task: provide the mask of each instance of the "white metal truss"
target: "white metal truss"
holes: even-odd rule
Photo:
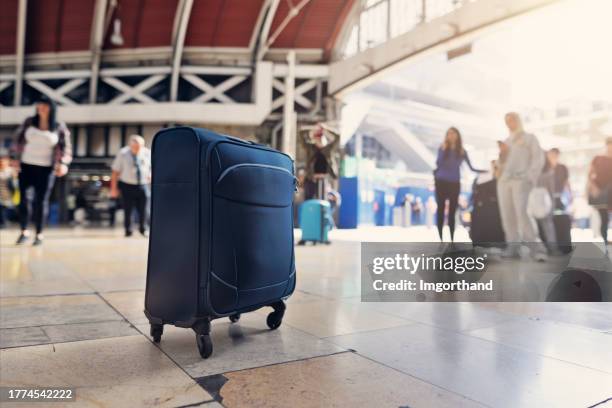
[[[247,76],[239,75],[230,77],[216,86],[211,85],[196,75],[192,74],[183,74],[182,77],[197,88],[203,93],[190,101],[194,103],[204,103],[216,99],[223,103],[236,103],[233,99],[224,93],[233,88],[247,79]]]
[[[127,102],[132,98],[144,103],[155,103],[156,101],[152,98],[144,93],[147,90],[164,79],[166,75],[158,74],[156,75],[152,75],[134,86],[129,85],[120,80],[115,77],[103,77],[102,79],[104,82],[122,92],[122,93],[110,101],[109,104],[114,105],[122,104]]]
[[[161,86],[160,81],[169,80],[171,73],[171,67],[141,67],[107,68],[100,70],[100,81],[119,92],[105,102],[90,104],[82,100],[76,101],[78,93],[70,93],[80,86],[85,86],[90,74],[89,70],[27,72],[24,76],[27,85],[57,101],[59,105],[59,115],[63,121],[73,124],[102,123],[177,123],[196,123],[245,125],[256,126],[262,124],[270,114],[272,101],[272,83],[274,68],[272,62],[262,61],[257,64],[257,75],[252,77],[253,70],[249,67],[229,66],[183,66],[180,72],[190,85],[200,92],[193,100],[169,102],[149,92],[152,87]],[[32,106],[2,106],[2,125],[17,125],[32,113]],[[228,95],[228,91],[241,84],[251,78],[251,86],[254,90],[252,100],[238,102]],[[15,81],[15,74],[0,74],[0,92],[8,88]],[[220,83],[205,81],[208,76],[219,76],[224,78]],[[127,81],[127,77],[142,79],[134,84]]]
[[[303,95],[320,84],[321,80],[317,79],[310,79],[295,87],[294,96],[295,103],[309,110],[313,108],[315,104]],[[272,84],[274,88],[283,94],[275,99],[272,104],[272,109],[273,111],[284,105],[286,88],[284,82],[274,77]]]
[[[295,78],[303,81],[293,89],[291,100],[292,98],[297,107],[301,107],[312,113],[319,111],[322,104],[322,86],[328,79],[329,71],[328,66],[318,65],[301,64],[294,67],[294,74]],[[280,95],[275,98],[272,102],[272,112],[284,106],[286,90],[285,80],[289,75],[290,68],[288,64],[275,64],[273,73],[272,88],[276,90]],[[315,97],[310,99],[305,95],[316,87]]]
[[[54,89],[39,80],[27,80],[26,83],[33,88],[52,99],[64,105],[76,105],[76,102],[67,97],[66,94],[73,90],[85,82],[85,79],[79,78],[75,78],[66,82],[59,87]]]
[[[287,75],[295,78],[294,97],[289,98],[295,117],[314,116],[321,114],[323,84],[328,80],[329,65],[297,63],[290,68],[288,62],[252,61],[242,64],[235,62],[230,65],[181,65],[182,58],[177,58],[178,66],[172,62],[168,65],[119,66],[102,68],[94,56],[101,56],[99,49],[113,0],[98,0],[96,4],[97,12],[93,19],[96,29],[91,32],[89,55],[93,60],[86,69],[56,70],[31,68],[23,74],[21,82],[24,87],[24,101],[32,101],[39,92],[58,102],[60,118],[70,124],[103,123],[154,123],[165,122],[252,125],[260,125],[266,120],[279,120],[282,115],[279,111],[284,105],[287,92]],[[32,107],[19,104],[13,106],[4,99],[2,109],[2,125],[17,125],[32,113]],[[0,73],[0,93],[7,94],[16,82],[18,72],[10,73]],[[182,92],[176,94],[176,100],[172,100],[169,87],[173,75],[177,75],[177,84]],[[111,62],[115,51],[104,51],[105,64]],[[176,19],[188,21],[186,9]],[[267,19],[261,24],[268,25],[273,17],[271,8]],[[269,0],[269,7],[274,8],[276,0]],[[300,51],[295,50],[296,61]]]
[[[250,67],[238,66],[181,66],[181,74],[213,75],[244,75],[248,76],[252,73],[252,69]]]

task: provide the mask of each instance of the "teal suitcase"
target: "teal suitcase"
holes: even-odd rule
[[[330,244],[328,237],[329,232],[333,226],[333,221],[330,203],[324,200],[319,200],[313,199],[305,201],[301,206],[300,211],[300,228],[302,232],[302,236],[299,244],[303,246],[306,242]]]

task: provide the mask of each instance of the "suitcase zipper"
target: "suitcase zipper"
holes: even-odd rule
[[[263,164],[253,163],[241,163],[229,167],[223,171],[215,183],[218,183],[231,171],[237,168],[242,167],[252,167],[267,168],[281,171],[286,173],[292,177],[295,186],[297,187],[297,178],[288,170],[284,168],[276,166]]]
[[[205,157],[205,164],[207,168],[210,166],[210,156],[212,151],[218,144],[225,143],[251,148],[257,149],[265,151],[272,153],[280,154],[287,157],[293,164],[294,162],[293,158],[287,154],[258,143],[242,141],[239,143],[232,140],[228,138],[227,140],[219,140],[211,142],[208,144]]]

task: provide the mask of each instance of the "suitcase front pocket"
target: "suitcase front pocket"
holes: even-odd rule
[[[232,201],[242,202],[246,204],[274,207],[283,207],[290,206],[292,202],[296,179],[290,171],[284,168],[269,165],[259,164],[239,164],[230,167],[223,171],[219,177],[214,188],[214,194]]]
[[[227,169],[220,175],[214,187],[212,221],[213,227],[211,297],[211,301],[216,310],[222,313],[231,310],[261,303],[280,297],[284,292],[293,269],[293,249],[292,206],[295,178],[289,170],[279,167],[260,164],[238,164]],[[227,299],[231,292],[235,293],[234,299]]]

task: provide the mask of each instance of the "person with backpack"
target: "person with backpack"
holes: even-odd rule
[[[537,228],[540,238],[547,247],[549,254],[558,254],[557,235],[553,219],[553,213],[555,206],[553,201],[555,189],[555,173],[547,154],[545,153],[544,159],[545,163],[541,173],[536,181],[536,185],[529,193],[527,210],[528,214],[536,220]]]
[[[510,134],[506,140],[500,144],[500,173],[497,185],[497,190],[500,213],[506,240],[510,245],[505,249],[504,256],[512,258],[520,256],[518,243],[525,243],[530,244],[533,258],[541,263],[547,259],[546,249],[539,241],[532,221],[527,212],[529,194],[536,185],[544,167],[544,152],[541,148],[537,138],[532,134],[525,131],[520,117],[516,112],[510,112],[505,115],[505,122]]]
[[[36,103],[35,115],[26,119],[17,131],[16,141],[13,145],[11,154],[13,161],[13,165],[19,173],[18,177],[20,194],[19,217],[21,232],[15,244],[21,244],[27,241],[29,237],[27,226],[30,219],[28,197],[27,192],[30,188],[34,189],[32,208],[32,220],[35,225],[35,238],[32,245],[40,245],[43,241],[43,227],[48,211],[49,199],[56,177],[63,177],[68,171],[68,166],[72,159],[72,151],[70,133],[65,124],[56,120],[56,103],[46,96],[42,96]]]

